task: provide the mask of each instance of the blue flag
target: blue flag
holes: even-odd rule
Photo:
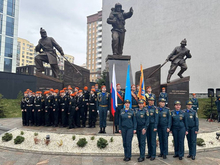
[[[126,81],[125,92],[125,99],[123,100],[130,100],[130,108],[132,108],[132,103],[131,94],[131,90],[130,75],[130,63],[128,64],[127,75]]]

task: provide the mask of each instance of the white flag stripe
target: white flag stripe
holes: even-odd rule
[[[117,105],[117,95],[116,82],[115,68],[115,64],[113,64],[113,68],[112,77],[112,87],[115,91],[115,105],[117,108],[118,103]]]

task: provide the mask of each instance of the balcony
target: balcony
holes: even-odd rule
[[[96,59],[99,58],[103,57],[101,56],[103,55],[99,53],[97,54],[96,55]]]
[[[101,69],[101,63],[96,65],[96,69]]]
[[[96,59],[96,64],[98,64],[102,62],[102,59],[100,58],[98,59]]]
[[[102,47],[102,43],[97,43],[97,47]]]

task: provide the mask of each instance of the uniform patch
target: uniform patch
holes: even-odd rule
[[[141,114],[140,117],[143,118],[145,116]]]
[[[180,120],[184,119],[182,118],[184,117],[180,116]]]
[[[50,102],[50,100],[47,101]]]
[[[121,113],[122,115],[126,113],[124,112]]]
[[[158,114],[158,109],[156,109],[156,113]]]
[[[190,116],[190,118],[193,118],[193,116]]]
[[[65,100],[66,102],[66,97]]]
[[[147,116],[149,116],[149,112],[148,111],[146,112]]]
[[[128,114],[128,118],[131,118],[130,114],[129,116]]]
[[[71,104],[71,102],[68,103]]]
[[[153,116],[153,113],[150,113],[151,116]]]
[[[57,99],[54,100],[57,101]]]
[[[163,117],[166,117],[166,114],[164,112]]]

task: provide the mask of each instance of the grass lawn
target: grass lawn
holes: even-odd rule
[[[4,98],[0,101],[2,101],[3,110],[4,114],[6,117],[7,118],[21,117],[21,113],[20,104],[21,100],[15,99],[6,99]]]

